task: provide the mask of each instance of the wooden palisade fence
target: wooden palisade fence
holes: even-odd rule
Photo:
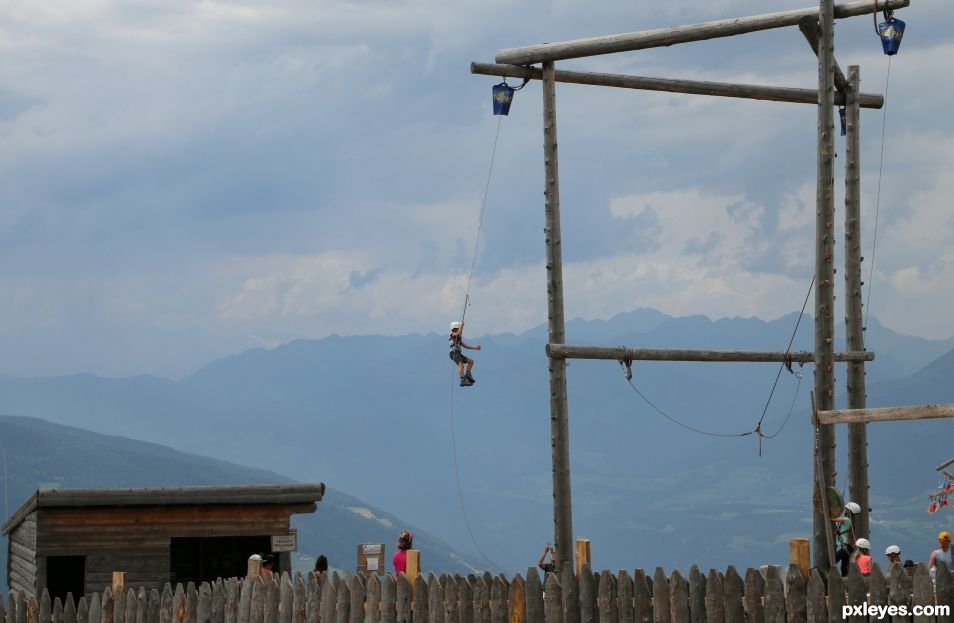
[[[40,598],[22,593],[0,600],[0,623],[833,623],[837,621],[865,623],[869,616],[843,616],[843,605],[906,606],[910,612],[914,605],[954,605],[954,577],[942,561],[937,570],[936,589],[926,568],[919,563],[912,579],[897,565],[891,567],[886,577],[875,563],[870,578],[861,577],[854,566],[846,579],[833,571],[826,579],[815,569],[807,583],[793,564],[783,580],[777,567],[747,570],[743,578],[731,565],[725,573],[711,570],[705,575],[694,565],[687,578],[676,570],[668,576],[661,567],[650,577],[643,571],[593,574],[586,566],[578,579],[568,564],[559,575],[548,574],[544,583],[533,567],[525,579],[519,574],[509,581],[503,576],[420,575],[411,587],[406,577],[349,576],[325,578],[320,587],[313,577],[253,578],[220,580],[197,587],[166,584],[162,592],[129,589],[114,596],[109,588],[74,603],[71,596],[63,604],[58,598],[52,602],[45,590]],[[954,623],[952,616],[893,617],[916,623]]]

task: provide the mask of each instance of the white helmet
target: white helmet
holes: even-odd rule
[[[864,549],[870,549],[871,544],[868,539],[863,538],[859,538],[855,543],[856,547]]]
[[[891,545],[887,547],[885,551],[885,555],[890,555],[895,554],[900,555],[901,551],[899,546],[895,545]]]
[[[861,512],[861,508],[857,503],[853,502],[849,502],[845,504],[845,508],[853,514],[857,514]]]
[[[462,327],[462,323],[458,321],[453,321],[455,322],[451,322],[449,326],[450,330],[460,329]]]

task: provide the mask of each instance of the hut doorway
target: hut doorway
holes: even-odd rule
[[[46,560],[46,586],[52,599],[58,598],[65,603],[67,593],[72,593],[74,600],[77,600],[85,594],[85,556],[49,556]]]
[[[253,554],[268,553],[270,546],[270,536],[233,536],[229,537],[172,537],[170,547],[170,558],[171,580],[173,584],[180,582],[184,585],[191,580],[198,585],[202,582],[211,582],[218,578],[242,577],[246,575],[248,558]]]

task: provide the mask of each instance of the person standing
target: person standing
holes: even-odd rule
[[[556,550],[552,546],[551,544],[547,543],[543,552],[538,562],[538,567],[546,573],[551,573],[558,570],[558,562]],[[546,558],[549,553],[550,558],[550,562],[546,563]]]
[[[941,531],[938,535],[938,541],[941,548],[932,551],[929,558],[928,565],[932,579],[935,575],[937,562],[942,560],[946,562],[949,570],[954,569],[954,560],[952,560],[952,554],[951,537],[949,531]]]
[[[393,556],[392,561],[395,572],[395,576],[398,577],[407,571],[407,550],[411,549],[413,545],[413,534],[408,531],[402,531],[397,542],[397,550]]]
[[[899,545],[891,545],[886,548],[885,554],[888,560],[888,567],[895,564],[901,564],[901,551]]]
[[[858,550],[855,561],[858,566],[859,570],[863,576],[870,576],[872,559],[870,552],[871,543],[867,539],[863,538],[860,538],[854,543]]]
[[[321,587],[323,574],[327,572],[328,568],[328,561],[325,555],[319,555],[316,559],[314,567],[313,574],[316,579],[319,588]]]

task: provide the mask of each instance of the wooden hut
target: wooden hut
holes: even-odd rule
[[[220,577],[245,576],[249,555],[293,547],[294,540],[290,525],[291,514],[315,512],[326,488],[323,483],[299,484],[126,489],[60,489],[36,491],[3,525],[2,531],[8,538],[8,589],[38,594],[46,587],[53,596],[64,597],[69,590],[76,597],[110,586],[113,572],[125,572],[128,585],[160,589],[165,582],[207,581]],[[290,551],[276,552],[277,570],[290,570]]]

